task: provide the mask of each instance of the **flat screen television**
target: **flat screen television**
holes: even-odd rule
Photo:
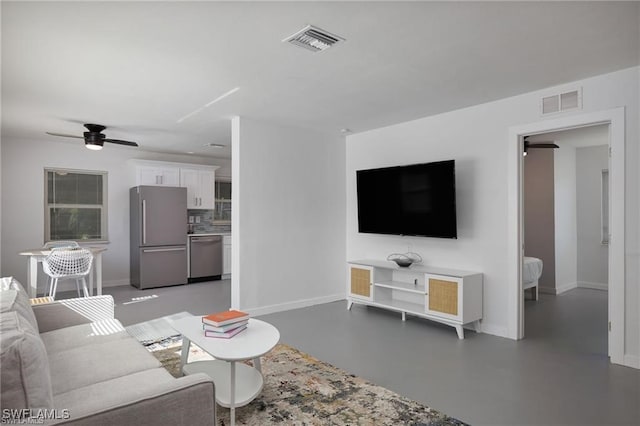
[[[386,234],[448,238],[457,238],[455,182],[455,160],[364,170],[357,170],[358,229],[360,233]]]

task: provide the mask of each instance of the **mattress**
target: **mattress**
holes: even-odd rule
[[[536,281],[540,278],[543,268],[543,263],[541,259],[533,257],[526,257],[525,255],[522,274],[523,278],[523,283],[528,283]]]

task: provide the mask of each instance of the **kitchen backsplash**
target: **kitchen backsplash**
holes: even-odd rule
[[[214,210],[188,209],[188,218],[193,217],[193,233],[231,232],[231,224],[224,224],[212,223]],[[199,217],[199,223],[197,223]]]

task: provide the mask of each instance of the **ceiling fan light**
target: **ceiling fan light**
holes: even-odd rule
[[[98,142],[99,141],[85,141],[85,147],[91,150],[101,150],[103,147],[102,141]]]

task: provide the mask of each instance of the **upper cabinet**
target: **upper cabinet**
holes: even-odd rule
[[[226,223],[231,223],[231,208],[232,204],[231,191],[231,181],[227,178],[218,178],[215,183],[215,209],[213,218],[214,222],[221,224]]]
[[[215,210],[215,171],[220,166],[212,166],[144,160],[132,160],[131,163],[135,172],[135,185],[170,186],[183,187],[187,187],[187,207],[190,209],[200,209]]]
[[[187,188],[187,207],[191,209],[207,209],[211,210],[215,208],[215,201],[214,197],[215,185],[215,170],[188,168],[180,168],[180,186]]]
[[[150,166],[143,166],[141,165],[136,167],[136,185],[168,186],[180,186],[180,169],[176,167],[164,166],[166,167]]]

